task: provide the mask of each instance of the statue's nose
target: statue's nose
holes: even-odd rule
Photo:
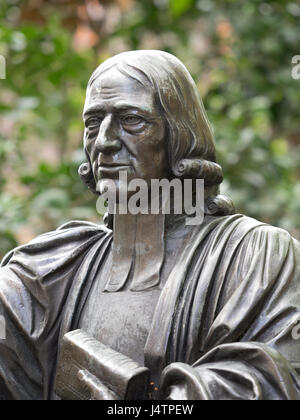
[[[108,114],[103,120],[101,124],[95,146],[98,151],[103,153],[110,154],[114,152],[118,152],[122,147],[122,143],[118,140],[116,135],[116,131],[113,126],[113,116]]]

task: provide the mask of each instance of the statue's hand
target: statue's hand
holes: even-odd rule
[[[194,369],[190,366],[186,364],[182,363],[172,363],[164,369],[161,379],[161,384],[159,394],[159,399],[166,400],[188,400],[195,399],[195,391],[199,385],[198,380],[195,375]]]
[[[165,396],[161,397],[165,400],[188,400],[188,397],[186,384],[182,383],[176,383],[178,384],[171,385],[164,391],[165,395]]]

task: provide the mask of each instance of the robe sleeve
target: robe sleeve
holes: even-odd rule
[[[205,346],[206,350],[202,356],[192,364],[180,363],[173,363],[166,367],[161,378],[160,398],[165,399],[226,400],[300,400],[300,244],[285,231],[267,226],[261,226],[248,234],[236,251],[235,257],[228,266],[223,286],[222,296],[218,302],[219,310],[207,333]]]
[[[14,250],[3,260],[0,270],[0,313],[2,328],[2,334],[0,338],[0,400],[34,400],[49,399],[52,379],[55,368],[59,333],[64,308],[74,276],[84,256],[94,242],[103,236],[103,232],[95,225],[89,224],[70,223],[56,231],[42,235],[29,243]]]

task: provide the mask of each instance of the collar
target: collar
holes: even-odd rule
[[[142,214],[134,215],[128,214],[124,215],[120,214],[115,214],[113,218],[113,242],[112,250],[113,254],[112,261],[112,267],[110,271],[110,276],[105,288],[105,292],[114,292],[122,290],[131,277],[130,291],[142,291],[159,285],[160,281],[160,273],[163,265],[165,254],[165,246],[164,242],[165,230],[165,215],[161,214],[154,215],[150,214]],[[106,219],[107,223],[112,221],[111,214]]]

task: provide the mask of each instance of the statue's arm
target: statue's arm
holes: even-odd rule
[[[100,245],[106,231],[93,224],[77,222],[71,222],[54,231],[44,234],[36,238],[28,244],[20,247],[11,252],[2,262],[0,270],[0,315],[6,327],[6,337],[0,341],[0,398],[5,399],[9,395],[15,399],[51,399],[51,390],[55,368],[60,328],[65,306],[70,289],[74,281],[78,268],[92,244],[99,241]]]
[[[34,317],[33,302],[29,293],[13,271],[8,267],[4,267],[0,269],[0,306],[1,328],[0,351],[0,400],[12,399],[19,400],[43,399],[43,379],[42,370],[34,340],[30,333],[31,332],[35,321]]]
[[[255,234],[242,250],[243,255],[248,252],[247,258],[242,259],[241,253],[237,257],[241,262],[235,271],[233,276],[230,280],[234,291],[224,304],[208,333],[206,347],[210,349],[191,365],[183,363],[174,363],[168,366],[163,373],[160,394],[160,398],[180,399],[219,400],[225,399],[260,400],[300,400],[300,249],[300,245],[285,232],[271,228],[266,228]]]
[[[249,343],[236,343],[218,346],[192,366],[182,363],[173,363],[166,368],[163,373],[160,394],[162,399],[183,400],[288,400],[300,400],[300,379],[296,372],[289,363],[281,354],[270,347],[259,343],[251,342]]]

